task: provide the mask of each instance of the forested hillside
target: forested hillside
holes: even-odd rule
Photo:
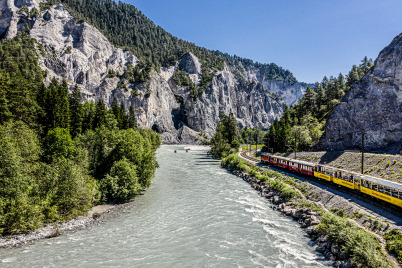
[[[254,62],[253,60],[244,58],[234,55],[232,56],[226,53],[223,53],[219,51],[213,51],[214,54],[222,58],[229,63],[234,71],[244,71],[246,67],[246,69],[251,67],[262,70],[262,72],[267,80],[277,80],[289,82],[291,84],[297,83],[296,79],[290,71],[283,68],[279,66],[274,63],[265,64],[265,63]]]
[[[111,109],[107,110],[102,100],[96,103],[88,102],[82,103],[81,94],[78,87],[69,95],[66,80],[61,83],[54,79],[47,88],[43,83],[43,78],[48,74],[39,68],[37,51],[41,46],[25,32],[19,32],[14,39],[2,40],[0,46],[0,231],[0,235],[24,232],[41,226],[45,223],[70,219],[84,213],[95,204],[99,202],[126,202],[150,185],[155,170],[158,166],[155,157],[155,152],[161,141],[159,135],[149,130],[137,130],[132,106],[127,112],[124,104],[118,105],[115,100]]]
[[[255,63],[251,60],[229,55],[218,51],[212,51],[199,47],[192,43],[178,38],[165,31],[162,27],[156,25],[134,6],[126,3],[109,0],[104,1],[98,0],[50,0],[48,6],[57,3],[62,3],[72,14],[77,20],[86,21],[97,28],[115,45],[131,52],[149,65],[157,70],[162,66],[169,66],[173,64],[182,56],[187,52],[191,52],[198,57],[203,65],[213,70],[223,70],[225,59],[231,63],[241,62],[244,67],[254,66],[256,68],[263,68],[268,79],[289,81],[291,84],[297,81],[290,71],[284,69],[273,63],[269,64],[263,64]],[[203,71],[203,75],[208,72]]]
[[[346,77],[341,74],[337,77],[324,77],[321,83],[316,83],[313,88],[308,87],[303,97],[294,105],[290,107],[286,107],[284,112],[281,118],[273,123],[264,138],[265,145],[264,150],[267,151],[269,147],[275,152],[283,152],[289,150],[294,150],[296,145],[299,150],[306,149],[317,144],[322,134],[326,119],[331,112],[340,102],[345,93],[350,90],[353,84],[361,79],[370,69],[373,65],[373,61],[365,57],[359,66],[354,65]]]

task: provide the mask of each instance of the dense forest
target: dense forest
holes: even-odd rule
[[[160,136],[152,131],[143,129],[137,131],[133,107],[125,108],[123,102],[119,105],[115,99],[109,111],[101,99],[96,103],[88,102],[82,103],[81,94],[77,86],[70,95],[66,82],[53,79],[47,87],[43,84],[43,79],[47,74],[38,67],[38,57],[36,52],[40,45],[26,33],[20,31],[14,39],[1,41],[0,48],[0,235],[24,232],[41,226],[46,223],[70,219],[85,212],[95,204],[102,202],[120,203],[128,201],[150,185],[154,172],[158,165],[155,157],[155,153],[161,142]]]
[[[316,83],[313,88],[307,87],[305,94],[296,104],[290,107],[286,107],[281,118],[273,123],[264,138],[264,151],[272,150],[276,152],[292,151],[296,149],[305,150],[314,147],[318,142],[323,132],[327,117],[340,102],[343,96],[349,91],[353,84],[361,79],[373,65],[373,61],[365,57],[359,66],[354,65],[345,78],[341,73],[338,77],[324,77],[321,83]]]

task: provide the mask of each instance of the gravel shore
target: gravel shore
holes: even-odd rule
[[[21,234],[8,236],[0,236],[0,248],[8,248],[17,247],[32,243],[41,239],[45,239],[50,238],[61,235],[66,232],[71,231],[83,229],[98,223],[105,219],[108,215],[112,216],[116,211],[129,205],[130,203],[114,205],[99,205],[95,206],[88,212],[86,216],[80,216],[75,219],[70,220],[62,223],[56,223],[48,224],[41,228],[37,229],[25,234]]]

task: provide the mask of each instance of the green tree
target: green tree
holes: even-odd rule
[[[93,129],[94,125],[94,121],[96,112],[96,106],[94,102],[92,102],[86,101],[82,106],[83,121],[82,124],[82,133],[84,133],[88,130],[89,130]]]
[[[71,133],[73,137],[74,137],[81,133],[82,131],[83,116],[82,103],[81,105],[82,100],[81,93],[79,88],[76,84],[75,87],[72,93],[69,97],[70,109],[71,129]]]
[[[126,111],[125,106],[123,100],[120,105],[121,117],[121,124],[120,128],[123,129],[127,129],[128,127],[128,119],[129,121]]]
[[[100,185],[102,192],[102,200],[112,202],[118,203],[127,202],[140,192],[142,188],[138,181],[138,178],[136,172],[136,167],[131,164],[126,158],[124,158],[114,163],[109,174],[106,175],[101,181]]]
[[[121,111],[117,101],[116,97],[113,97],[113,100],[110,109],[110,111],[114,116],[118,123],[118,127],[121,128],[122,126],[122,111]]]
[[[103,126],[105,126],[107,113],[106,107],[102,99],[99,99],[96,105],[95,116],[93,120],[93,128],[99,128]]]
[[[128,117],[128,128],[132,128],[136,129],[137,127],[137,123],[135,113],[133,108],[134,107],[130,105]]]
[[[67,129],[59,128],[51,129],[46,136],[43,141],[44,155],[44,159],[49,163],[61,157],[66,158],[73,158],[76,154],[76,149],[74,141],[73,141],[69,132]]]

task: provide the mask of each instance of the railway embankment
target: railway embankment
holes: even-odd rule
[[[371,153],[364,153],[364,172],[366,174],[402,183],[402,155],[377,154]],[[296,159],[310,162],[323,164],[335,167],[361,173],[361,153],[357,152],[339,151],[337,152],[297,152]],[[295,153],[283,153],[281,154],[277,154],[287,157],[295,158]]]
[[[223,162],[233,173],[249,183],[265,197],[272,202],[272,208],[279,211],[284,215],[291,217],[300,223],[311,239],[311,245],[326,258],[333,261],[334,267],[385,267],[390,266],[399,267],[398,261],[386,249],[388,244],[383,236],[393,230],[400,231],[401,219],[379,208],[365,204],[361,201],[341,192],[304,181],[294,177],[267,170],[257,165],[236,160],[229,164],[224,160]],[[290,190],[282,190],[276,185],[282,183],[297,194],[291,194],[292,198],[288,199]],[[384,263],[384,259],[388,259],[388,264]]]

